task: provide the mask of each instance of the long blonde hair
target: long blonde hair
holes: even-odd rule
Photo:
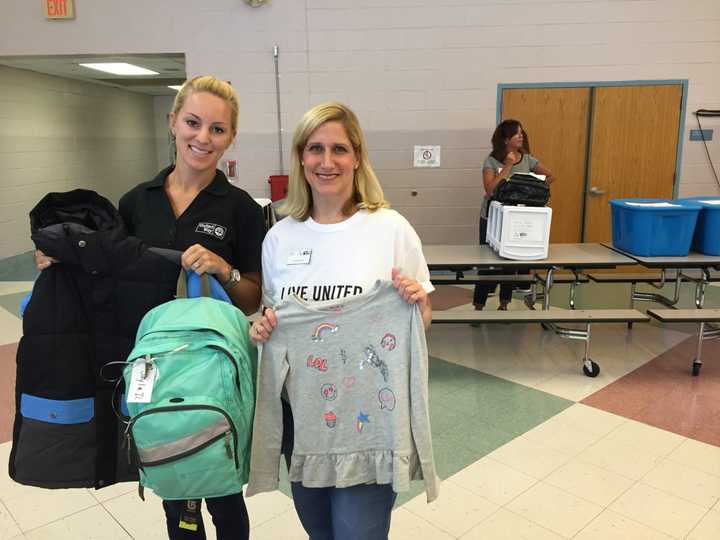
[[[365,138],[356,115],[346,106],[337,102],[326,102],[312,108],[304,114],[295,130],[292,143],[291,160],[287,198],[279,210],[281,214],[289,215],[300,221],[306,220],[310,215],[313,204],[312,192],[304,174],[302,163],[302,157],[307,141],[315,130],[327,122],[337,121],[342,124],[351,143],[359,164],[354,174],[352,198],[343,210],[343,214],[350,215],[354,208],[363,208],[372,211],[390,206],[384,197],[383,190],[369,161]]]
[[[222,99],[230,106],[231,112],[231,128],[233,137],[237,134],[239,109],[239,101],[237,95],[231,85],[227,82],[221,80],[209,75],[198,76],[186,81],[176,95],[171,112],[176,117],[191,93],[198,92],[206,92]]]

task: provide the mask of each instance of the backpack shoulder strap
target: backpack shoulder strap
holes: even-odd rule
[[[232,304],[230,298],[227,293],[217,280],[212,276],[208,274],[199,275],[192,271],[187,272],[182,268],[178,278],[176,293],[176,298],[187,298],[208,297],[223,301]]]

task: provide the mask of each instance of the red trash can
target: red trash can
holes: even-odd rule
[[[287,196],[288,182],[288,175],[271,175],[269,178],[270,187],[271,191],[271,197],[270,197],[273,202],[283,199]]]

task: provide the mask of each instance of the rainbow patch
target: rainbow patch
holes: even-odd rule
[[[324,322],[317,326],[314,330],[311,337],[313,342],[323,342],[323,336],[327,334],[333,334],[337,332],[338,326],[330,323]]]

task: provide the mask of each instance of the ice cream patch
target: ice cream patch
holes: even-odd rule
[[[332,411],[326,412],[323,416],[326,422],[326,424],[329,428],[333,428],[335,427],[337,418],[335,413]]]

